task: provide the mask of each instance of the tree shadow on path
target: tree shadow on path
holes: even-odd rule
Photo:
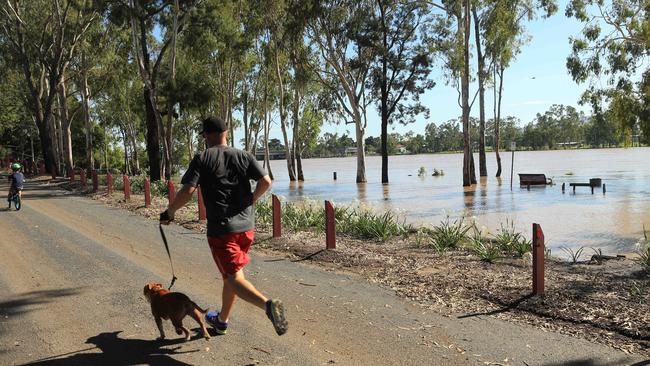
[[[108,366],[153,365],[187,366],[191,364],[173,359],[170,355],[176,355],[197,352],[197,350],[182,352],[176,352],[182,347],[164,348],[160,347],[186,343],[183,338],[168,340],[123,339],[118,337],[120,331],[107,332],[88,338],[85,344],[92,344],[96,346],[73,352],[41,359],[22,365],[27,366],[42,366],[85,365]],[[100,349],[102,353],[79,353],[81,352],[95,350]]]

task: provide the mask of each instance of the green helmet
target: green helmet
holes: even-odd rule
[[[11,166],[11,168],[13,171],[17,171],[21,169],[21,165],[18,163],[13,163]]]

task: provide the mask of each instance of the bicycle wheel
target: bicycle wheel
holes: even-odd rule
[[[19,195],[14,195],[14,200],[13,198],[15,208],[16,210],[17,211],[21,209],[21,199]]]

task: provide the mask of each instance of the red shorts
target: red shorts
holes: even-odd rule
[[[231,233],[216,237],[208,237],[208,242],[215,262],[224,279],[229,275],[233,275],[243,268],[250,260],[248,253],[254,238],[254,229],[249,231],[238,233]]]

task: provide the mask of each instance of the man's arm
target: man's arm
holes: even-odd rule
[[[272,183],[272,181],[269,176],[270,175],[265,175],[257,181],[256,187],[253,193],[253,203],[255,203],[270,187]]]
[[[190,184],[184,184],[182,188],[177,193],[174,200],[170,203],[167,209],[169,220],[161,220],[160,222],[163,224],[167,224],[174,219],[175,212],[184,206],[191,198],[193,194],[196,190],[196,188]]]

